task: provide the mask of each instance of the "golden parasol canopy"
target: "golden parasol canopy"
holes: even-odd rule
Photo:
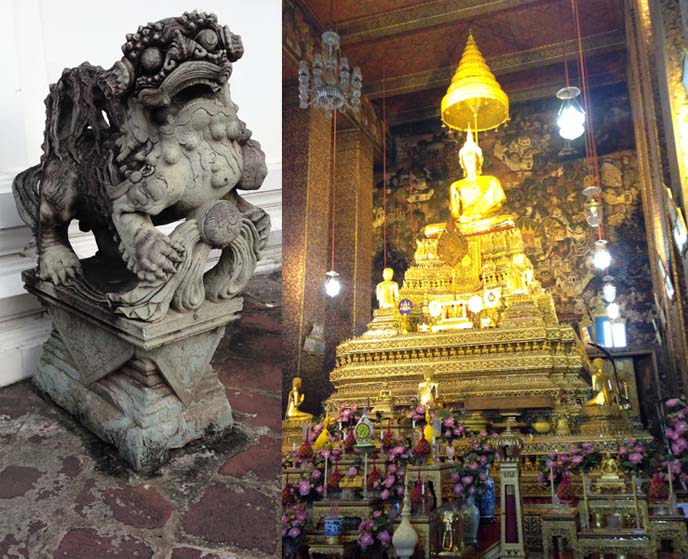
[[[468,40],[459,64],[446,94],[443,98],[441,104],[441,117],[444,124],[451,128],[464,131],[471,125],[474,130],[481,131],[489,130],[497,127],[509,119],[509,100],[486,63],[476,44],[473,35],[469,32]]]

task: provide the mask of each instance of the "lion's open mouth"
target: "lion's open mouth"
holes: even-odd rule
[[[172,103],[180,106],[192,101],[203,98],[213,100],[222,87],[217,83],[202,79],[198,79],[192,80],[181,85],[171,95],[171,99]]]
[[[229,76],[230,68],[221,66],[205,61],[188,61],[183,63],[164,79],[158,88],[150,88],[142,90],[139,94],[139,98],[145,106],[152,109],[172,104],[180,106],[197,99],[212,99],[216,97]]]

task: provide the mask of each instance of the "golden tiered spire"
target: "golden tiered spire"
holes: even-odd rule
[[[448,127],[459,130],[467,130],[469,124],[477,131],[486,131],[497,127],[509,119],[509,100],[483,58],[471,33],[469,32],[468,40],[456,72],[453,77],[450,85],[441,103],[441,114],[442,120]]]

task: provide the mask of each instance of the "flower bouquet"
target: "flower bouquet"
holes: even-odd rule
[[[373,549],[377,547],[383,549],[388,547],[392,540],[391,527],[391,523],[386,515],[380,510],[374,511],[371,519],[367,520],[362,519],[359,525],[357,541],[361,549],[365,553],[364,557],[369,557]]]
[[[307,517],[305,509],[302,504],[294,504],[285,508],[281,518],[283,552],[283,556],[290,558],[295,556],[304,535],[304,528]]]
[[[618,450],[618,457],[622,468],[626,473],[642,478],[650,469],[652,453],[650,447],[646,443],[633,438],[630,438],[625,440]]]

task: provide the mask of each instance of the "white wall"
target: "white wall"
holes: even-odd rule
[[[221,25],[226,25],[243,39],[245,54],[235,65],[230,80],[233,101],[240,106],[239,115],[253,132],[266,154],[269,175],[260,191],[245,193],[248,200],[266,209],[271,215],[274,230],[262,268],[269,269],[281,265],[281,0],[197,0],[193,2],[178,0],[118,0],[112,3],[101,0],[0,0],[0,11],[4,25],[0,38],[0,50],[3,54],[0,104],[0,361],[21,363],[21,372],[14,366],[0,371],[0,386],[30,374],[36,354],[17,356],[17,348],[32,350],[48,327],[40,318],[36,301],[24,293],[19,275],[21,270],[34,266],[33,256],[21,251],[30,239],[30,233],[18,217],[11,192],[11,182],[16,173],[39,162],[44,122],[44,99],[48,92],[48,84],[57,81],[64,67],[74,67],[85,61],[108,68],[122,56],[121,48],[127,33],[134,33],[140,25],[166,17],[173,17],[194,9],[215,13]],[[87,257],[96,251],[91,235],[80,234],[74,226],[69,234],[79,257]]]

